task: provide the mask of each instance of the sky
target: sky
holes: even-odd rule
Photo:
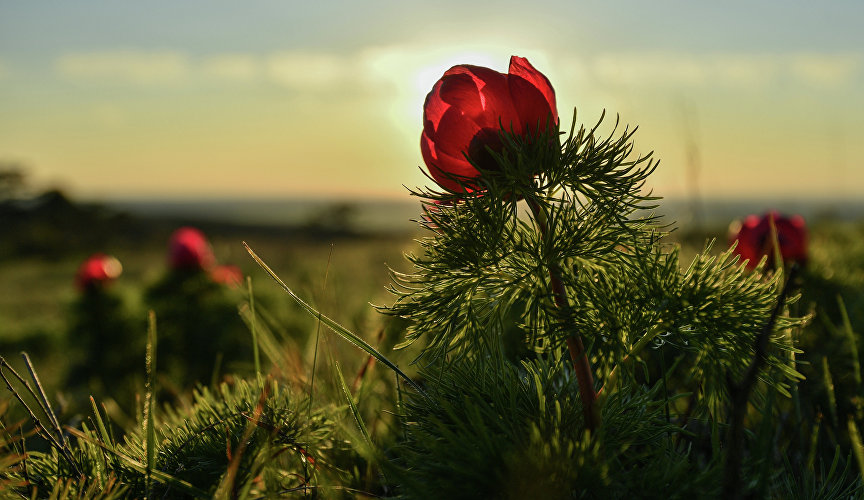
[[[637,127],[636,152],[652,152],[662,162],[647,185],[661,196],[857,198],[864,189],[864,141],[857,140],[864,129],[864,1],[848,0],[820,3],[791,1],[707,2],[673,1],[441,1],[165,1],[131,2],[102,0],[25,2],[0,0],[0,165],[24,164],[34,185],[59,187],[82,199],[156,198],[197,199],[224,197],[397,199],[406,197],[406,188],[426,184],[419,147],[423,98],[447,67],[464,62],[506,71],[510,54],[527,57],[555,86],[563,128],[568,128],[575,108],[578,123],[593,124],[605,109],[608,118]]]

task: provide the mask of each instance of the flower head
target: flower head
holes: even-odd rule
[[[464,179],[466,189],[477,189],[469,181],[481,176],[474,164],[484,170],[494,170],[499,167],[489,150],[498,152],[502,150],[501,131],[524,137],[536,137],[549,129],[558,130],[558,117],[554,90],[546,77],[523,58],[512,55],[508,74],[503,74],[488,68],[469,65],[454,66],[444,73],[427,96],[424,104],[421,152],[432,177],[443,189],[459,193],[462,189],[456,179]]]
[[[776,234],[776,239],[778,243],[780,254],[784,262],[797,262],[803,264],[807,259],[807,233],[804,219],[799,215],[785,217],[773,211],[760,216],[750,215],[742,221],[735,221],[730,227],[730,244],[737,241],[735,252],[740,256],[741,260],[748,260],[747,269],[754,269],[763,256],[767,256],[768,265],[772,266],[775,252],[773,244],[772,225]]]
[[[169,247],[169,262],[172,269],[179,270],[208,270],[215,265],[215,258],[210,245],[203,233],[198,229],[191,227],[181,227],[174,232],[171,237]]]
[[[98,288],[116,279],[122,272],[122,265],[115,257],[99,253],[92,255],[81,264],[76,274],[75,281],[76,286],[80,291],[89,290]]]

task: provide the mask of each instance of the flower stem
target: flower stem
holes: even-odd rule
[[[597,394],[594,388],[594,381],[590,364],[581,335],[577,331],[573,331],[566,339],[567,345],[577,378],[580,394],[582,400],[584,417],[586,429],[592,432],[600,426],[600,415],[596,404]],[[559,266],[555,263],[548,263],[550,282],[556,307],[565,311],[569,306],[567,301],[566,290],[560,276]],[[537,203],[529,200],[528,203],[534,215],[542,234],[546,235],[548,231],[547,215],[541,206]]]

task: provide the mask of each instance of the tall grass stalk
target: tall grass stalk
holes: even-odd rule
[[[309,407],[309,416],[311,417],[313,405],[314,389],[315,376],[317,367],[317,363],[321,326],[320,312],[316,322],[316,330],[314,352],[310,380]],[[325,273],[322,285],[322,295],[326,290],[327,283],[334,245],[331,244],[326,267],[325,268]]]
[[[838,307],[840,312],[843,325],[843,328],[849,342],[853,363],[853,373],[857,385],[860,388],[862,381],[861,369],[856,338],[847,311],[844,300],[838,294],[837,299]]]
[[[145,466],[145,479],[147,498],[152,498],[152,479],[155,462],[155,417],[154,413],[155,403],[155,379],[157,344],[157,333],[155,312],[151,310],[148,315],[148,325],[146,355],[146,374],[144,428],[146,461]]]
[[[257,336],[256,317],[254,295],[252,285],[252,280],[251,276],[247,276],[247,288],[249,297],[250,317],[250,330],[252,338],[253,348],[253,355],[254,367],[259,388],[263,388],[263,384],[259,352],[259,345]]]

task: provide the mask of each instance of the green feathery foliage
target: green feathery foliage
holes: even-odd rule
[[[195,392],[193,406],[188,409],[166,407],[158,417],[152,492],[153,497],[196,498],[210,497],[221,491],[233,496],[274,496],[330,484],[341,484],[344,474],[337,464],[343,462],[349,447],[334,435],[334,423],[324,409],[317,409],[310,414],[304,397],[271,379],[261,389],[257,382],[237,381],[233,384],[222,384],[215,393],[203,387]],[[123,487],[124,495],[144,497],[147,491],[147,441],[144,429],[131,430],[120,442],[111,435],[98,409],[94,405],[95,429],[85,424],[80,431],[72,430],[75,440],[69,447],[73,460],[69,463],[54,449],[48,452],[31,452],[19,473],[26,474],[31,491],[49,491],[60,482],[79,478],[72,465],[101,487],[110,484]],[[76,485],[76,493],[90,488],[89,482]]]
[[[407,398],[403,407],[407,438],[392,450],[394,456],[393,467],[400,495],[411,498],[570,498],[576,491],[589,498],[639,497],[688,498],[717,488],[716,462],[704,464],[690,460],[686,449],[674,443],[681,430],[663,420],[662,405],[655,401],[658,388],[631,395],[618,393],[609,399],[604,409],[604,425],[594,439],[584,433],[580,403],[573,374],[561,360],[539,358],[516,365],[504,361],[494,365],[472,362],[455,362],[442,369],[430,368],[424,374],[429,382],[426,397],[414,396]],[[667,489],[674,484],[675,492]]]
[[[615,139],[597,138],[595,128],[571,133],[556,156],[543,147],[535,157],[537,140],[527,146],[507,134],[502,134],[510,148],[500,154],[501,172],[540,171],[533,184],[500,181],[500,176],[490,176],[484,191],[456,196],[426,191],[414,193],[430,199],[423,223],[433,234],[422,240],[424,255],[408,257],[416,268],[415,274],[395,274],[397,302],[384,312],[410,319],[407,344],[421,337],[428,340],[422,356],[430,361],[476,355],[501,342],[506,333],[521,329],[523,346],[538,353],[557,351],[574,331],[584,336],[600,381],[617,366],[645,334],[657,335],[653,345],[668,343],[692,354],[699,379],[714,379],[719,386],[707,388],[709,394],[722,393],[727,373],[738,374],[751,360],[755,339],[776,299],[778,279],[766,282],[738,267],[730,251],[718,257],[698,257],[686,272],[680,270],[676,252],[662,247],[657,221],[651,217],[633,218],[635,209],[649,206],[654,197],[641,194],[645,178],[656,165],[647,157],[629,158],[633,149],[630,130]],[[556,307],[549,272],[557,273],[566,290],[567,308]],[[801,321],[779,319],[772,338],[777,348],[792,349],[781,333]],[[785,355],[772,353],[772,366],[784,366]],[[522,165],[539,155],[542,169]],[[798,374],[787,369],[777,383]]]
[[[654,216],[637,216],[637,210],[650,209],[656,198],[643,193],[645,179],[657,165],[649,156],[633,157],[632,130],[600,138],[599,123],[591,129],[575,128],[556,150],[557,136],[527,140],[501,132],[502,152],[489,151],[500,164],[494,172],[481,171],[481,189],[454,194],[431,191],[414,192],[427,200],[422,225],[432,233],[421,241],[424,254],[407,256],[416,268],[414,274],[395,274],[396,303],[383,311],[410,320],[405,346],[422,338],[427,342],[420,356],[428,398],[409,398],[404,406],[405,442],[400,445],[401,482],[407,497],[423,497],[424,484],[435,483],[428,491],[446,491],[448,496],[581,496],[643,496],[650,478],[675,488],[661,490],[664,497],[720,490],[724,452],[721,443],[732,402],[729,391],[752,365],[761,336],[768,335],[768,347],[751,402],[771,414],[765,396],[775,392],[788,397],[790,387],[801,378],[789,354],[796,352],[788,332],[805,324],[802,319],[785,316],[769,319],[779,299],[782,273],[765,280],[761,272],[747,273],[730,251],[712,257],[707,250],[683,270],[676,250],[662,243],[663,228]],[[593,398],[597,390],[601,426],[596,429],[579,418],[586,396]],[[573,353],[575,336],[586,346],[588,363],[568,373],[567,348]],[[529,463],[541,468],[521,487],[512,483],[522,476],[511,465]],[[593,375],[593,388],[560,382]],[[542,395],[529,412],[520,406],[527,395]],[[551,420],[540,408],[557,409],[566,421]],[[544,491],[547,478],[555,478],[556,492]]]

